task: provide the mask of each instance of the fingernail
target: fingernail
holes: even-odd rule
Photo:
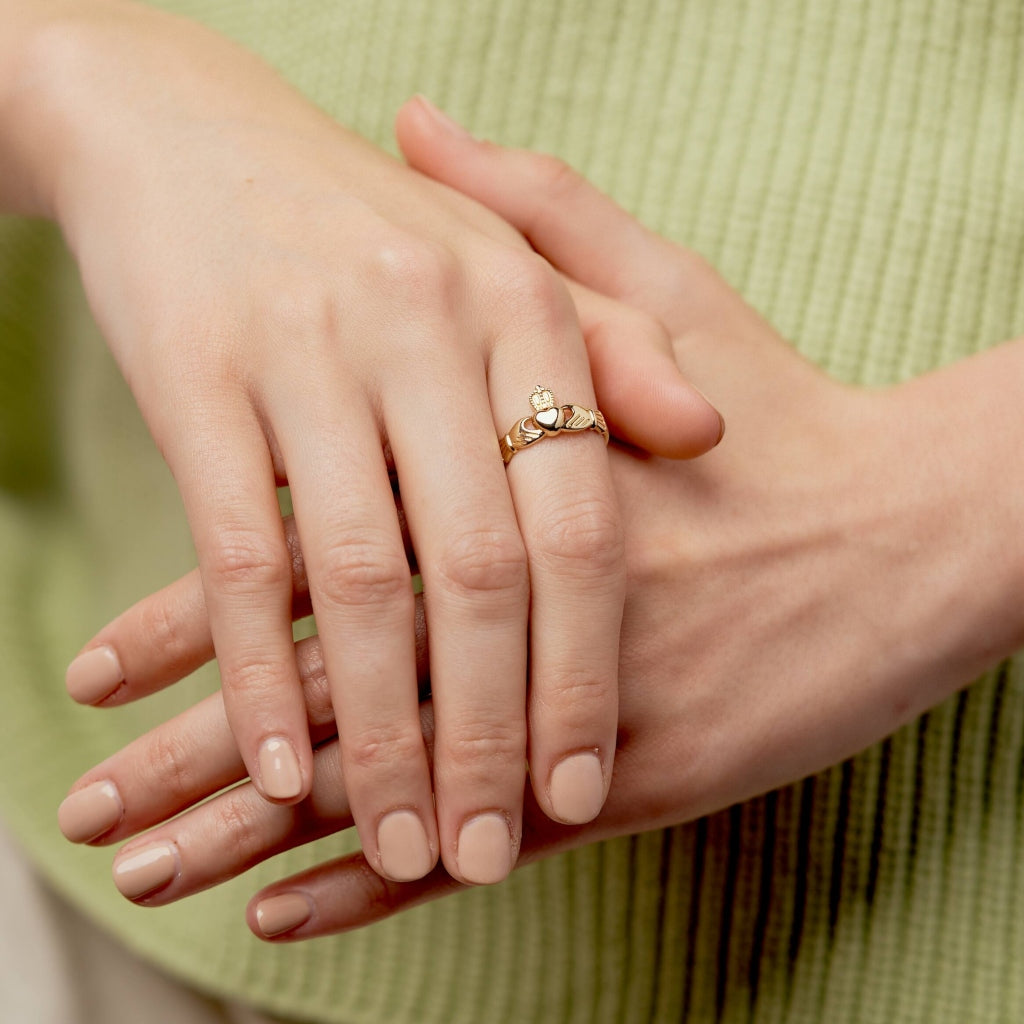
[[[418,815],[410,810],[399,810],[387,814],[380,822],[377,835],[378,853],[383,874],[394,881],[411,881],[425,876],[431,869],[434,861],[425,829]]]
[[[550,775],[549,796],[555,816],[565,824],[582,824],[590,821],[598,815],[604,802],[604,785],[600,759],[596,754],[587,752],[568,756],[557,764]]]
[[[417,94],[418,101],[439,127],[456,137],[464,139],[472,138],[471,134],[460,124],[438,108],[422,94]]]
[[[292,930],[307,922],[312,916],[313,908],[311,900],[302,893],[286,893],[262,900],[257,904],[256,913],[257,924],[260,931],[265,937],[274,937]]]
[[[717,441],[715,442],[716,446],[720,444],[725,435],[726,429],[726,423],[721,413],[718,413],[720,422],[720,429]]]
[[[493,884],[506,878],[512,869],[512,849],[510,832],[506,818],[498,813],[485,813],[466,820],[459,833],[457,852],[457,862],[459,871],[467,882],[478,884]]]
[[[95,704],[112,694],[124,681],[124,675],[116,652],[109,646],[104,645],[85,652],[74,659],[68,667],[66,675],[66,686],[69,693],[75,701],[85,704]]]
[[[114,882],[119,891],[128,899],[138,899],[153,893],[169,884],[180,872],[180,863],[177,849],[174,844],[165,842],[152,844],[130,852],[115,859],[113,867]]]
[[[258,760],[260,775],[260,787],[269,798],[283,800],[292,799],[298,796],[302,788],[302,778],[297,757],[290,743],[283,738],[275,737],[265,740],[259,750]]]
[[[93,783],[69,795],[61,804],[58,810],[58,824],[63,835],[71,842],[82,843],[95,839],[107,832],[120,822],[124,813],[123,803],[116,787],[112,782],[105,780]]]

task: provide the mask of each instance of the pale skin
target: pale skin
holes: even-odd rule
[[[652,419],[596,388],[567,286],[506,222],[474,201],[404,166],[332,122],[255,57],[199,26],[123,0],[0,0],[0,210],[55,219],[78,262],[91,308],[179,487],[195,543],[205,606],[222,677],[225,712],[249,777],[263,798],[283,806],[305,800],[313,783],[313,758],[291,634],[291,560],[275,487],[289,484],[328,676],[352,814],[370,864],[389,879],[421,878],[440,859],[462,881],[497,881],[517,857],[527,761],[535,798],[546,814],[567,823],[594,819],[607,794],[616,745],[618,638],[625,587],[622,523],[604,443],[596,433],[549,441],[503,467],[496,437],[530,410],[526,400],[537,382],[554,388],[561,400],[604,410],[617,434],[667,456],[697,456],[721,437],[722,419],[656,346],[623,358],[622,372],[634,373]],[[69,690],[86,703],[114,705],[145,694],[153,673],[129,663],[100,635],[69,668]],[[427,584],[437,735],[432,764],[421,733],[416,682],[413,594],[392,486],[401,486],[408,534]],[[548,501],[551,480],[573,501]],[[431,117],[422,102],[410,117]]]
[[[715,452],[691,464],[613,451],[612,473],[625,521],[628,585],[621,641],[618,751],[608,800],[596,820],[572,829],[554,822],[527,800],[520,864],[594,841],[690,820],[836,763],[891,733],[1024,644],[1022,489],[1009,485],[1024,437],[1024,341],[1014,341],[886,391],[867,391],[838,384],[802,359],[700,258],[651,234],[558,161],[475,141],[452,127],[411,118],[407,108],[397,123],[402,147],[411,164],[486,203],[516,226],[568,278],[598,377],[623,329],[668,339],[687,374],[714,397],[730,420],[729,437]],[[319,742],[312,796],[298,808],[270,807],[246,783],[172,822],[160,823],[244,774],[217,695],[137,741],[85,775],[73,790],[111,783],[120,792],[122,815],[95,843],[117,843],[146,828],[154,830],[129,842],[117,859],[166,843],[179,853],[178,873],[138,902],[164,904],[224,880],[280,850],[352,825],[316,638],[298,645],[309,715]],[[247,919],[256,935],[278,941],[304,939],[361,926],[462,888],[443,868],[407,885],[381,879],[358,853],[279,882],[253,897]],[[139,603],[103,633],[128,661],[167,684],[213,653],[201,589],[194,575]],[[176,655],[153,665],[150,623],[172,623]],[[301,563],[296,572],[296,609],[308,603]],[[179,751],[172,781],[162,769],[168,749]],[[433,737],[433,707],[420,708],[425,736]],[[420,635],[420,670],[429,671]]]

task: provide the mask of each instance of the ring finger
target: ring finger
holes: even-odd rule
[[[528,555],[531,585],[530,636],[529,759],[533,792],[546,815],[565,824],[582,824],[598,816],[610,782],[616,735],[618,642],[625,594],[624,540],[606,453],[584,346],[574,316],[565,315],[519,339],[519,344],[496,346],[488,369],[493,408],[515,443],[516,427],[526,418],[526,435],[551,427],[554,431],[512,455],[506,471]],[[551,345],[549,338],[561,339],[561,345]]]

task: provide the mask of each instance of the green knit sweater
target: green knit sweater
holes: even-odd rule
[[[71,847],[58,836],[54,810],[75,776],[216,682],[211,672],[137,706],[102,712],[76,707],[63,693],[63,668],[82,641],[123,606],[192,565],[193,557],[176,492],[89,317],[70,265],[52,228],[10,220],[0,224],[0,642],[3,659],[4,742],[0,746],[0,810],[43,871],[79,906],[137,950],[200,986],[304,1019],[340,1022],[648,1022],[1017,1022],[1024,1019],[1024,662],[1011,663],[873,750],[823,775],[689,826],[595,846],[519,871],[505,884],[445,900],[349,936],[271,949],[248,935],[242,906],[257,886],[351,847],[342,836],[280,858],[237,881],[165,910],[136,909],[116,894],[109,878],[110,852]],[[841,378],[870,385],[892,382],[1024,332],[1024,7],[1016,0],[656,0],[167,0],[165,6],[200,18],[262,53],[330,113],[389,148],[392,113],[411,92],[423,91],[483,136],[562,154],[653,227],[704,252],[803,351]]]

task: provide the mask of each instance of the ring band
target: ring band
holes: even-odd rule
[[[595,429],[608,444],[609,432],[603,413],[575,405],[558,406],[551,391],[537,384],[530,396],[530,403],[534,410],[534,414],[519,420],[499,442],[503,463],[507,465],[516,453],[545,438],[564,433],[572,433]]]

